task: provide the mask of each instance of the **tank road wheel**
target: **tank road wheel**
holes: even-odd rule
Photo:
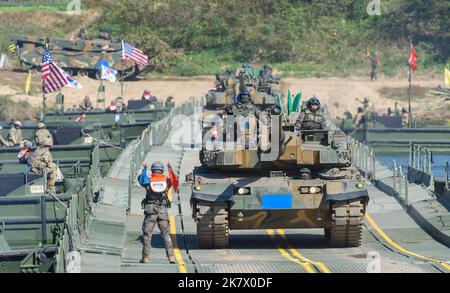
[[[199,248],[227,248],[229,245],[229,236],[228,213],[228,203],[224,202],[216,203],[218,202],[198,202],[196,205],[197,237]]]
[[[333,247],[358,247],[361,245],[362,233],[362,227],[364,215],[364,203],[359,200],[358,201],[334,202],[331,203],[330,226],[325,229],[325,237],[328,244]]]

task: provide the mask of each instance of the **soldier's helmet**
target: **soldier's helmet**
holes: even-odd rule
[[[38,123],[37,127],[38,129],[42,129],[45,128],[45,124],[41,122],[39,123]]]
[[[29,141],[25,141],[24,144],[25,147],[30,148],[34,145]]]
[[[238,97],[238,101],[242,103],[248,103],[250,100],[250,95],[247,89],[245,89],[241,91]]]
[[[151,170],[152,172],[159,171],[163,172],[164,170],[164,165],[163,163],[159,161],[154,161],[156,162],[153,162],[151,166]]]
[[[310,108],[314,105],[320,106],[321,105],[320,101],[317,97],[313,96],[313,97],[309,99],[308,103],[308,107]]]
[[[304,180],[312,179],[311,178],[311,170],[308,168],[302,168],[300,171],[300,178]]]
[[[14,124],[16,126],[22,127],[22,123],[19,121],[15,121]]]
[[[363,107],[358,107],[357,112],[359,113],[363,113],[364,111]]]

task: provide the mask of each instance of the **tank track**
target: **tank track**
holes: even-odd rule
[[[325,229],[325,237],[329,245],[333,247],[358,247],[361,245],[362,233],[362,228],[364,217],[364,213],[365,211],[363,202],[359,200],[355,201],[335,202],[331,202],[330,226]]]
[[[195,217],[197,224],[197,238],[199,247],[204,248],[227,248],[229,245],[229,225],[228,218],[229,206],[227,202],[205,202],[197,202],[195,206]]]

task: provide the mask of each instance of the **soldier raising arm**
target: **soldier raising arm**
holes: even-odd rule
[[[143,235],[143,246],[141,263],[148,263],[149,261],[150,244],[152,233],[155,225],[157,223],[165,243],[166,253],[170,263],[175,263],[173,247],[170,231],[168,208],[170,204],[168,197],[168,192],[172,185],[172,180],[164,175],[164,164],[161,162],[154,162],[151,166],[152,175],[148,178],[147,171],[147,164],[145,164],[139,179],[139,184],[146,189],[146,197],[141,203],[144,210],[144,215],[145,215],[142,227]],[[167,168],[171,169],[170,163]]]

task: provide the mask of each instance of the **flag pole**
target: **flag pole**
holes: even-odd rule
[[[124,74],[121,74],[120,80],[121,88],[121,97],[124,98],[125,98],[124,95],[124,83],[123,85]],[[122,70],[125,66],[125,63],[123,58],[124,52],[123,54],[124,50],[124,42],[125,41],[121,40],[122,48],[122,54],[121,58]]]
[[[411,128],[412,128],[413,125],[412,124],[413,120],[411,103],[412,89],[412,66],[411,64],[407,64],[409,65],[409,75],[408,79],[409,83],[408,94],[408,127]],[[410,54],[411,54],[413,46],[412,42],[412,38],[413,37],[409,36],[410,46]]]
[[[45,100],[46,100],[44,88],[44,81],[42,81],[42,113],[41,117],[42,117],[41,119],[44,124],[45,122],[45,116],[46,108],[46,104]]]

